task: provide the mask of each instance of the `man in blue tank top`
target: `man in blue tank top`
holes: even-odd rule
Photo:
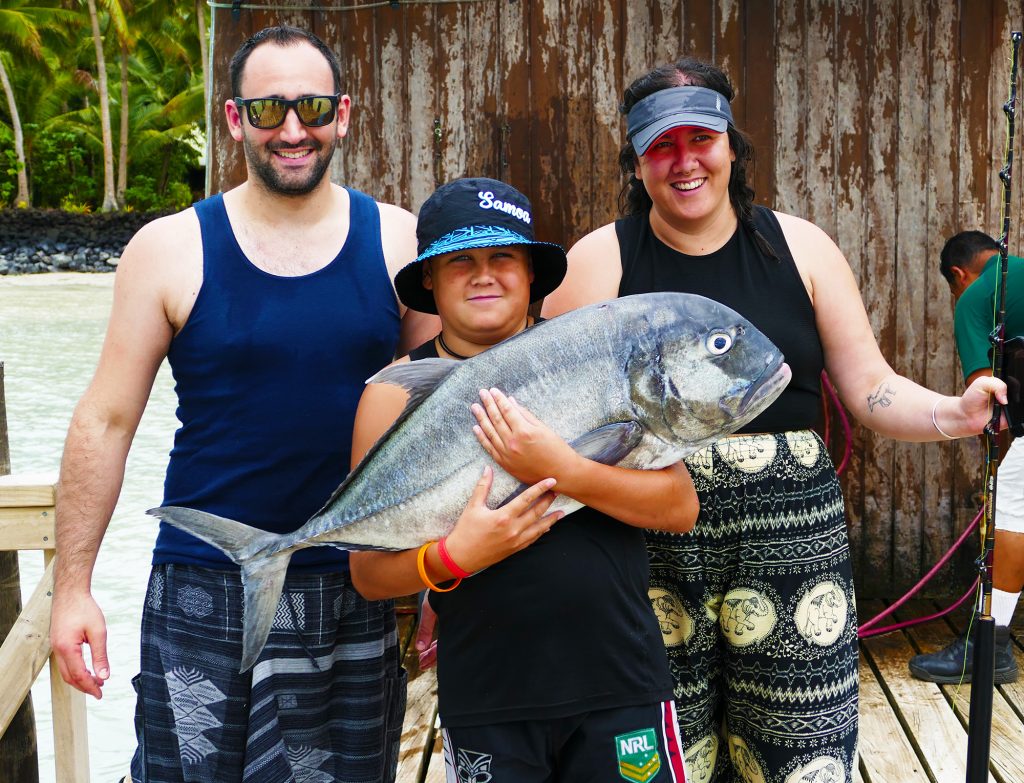
[[[389,280],[416,254],[415,219],[409,212],[332,183],[326,174],[334,151],[349,126],[350,98],[341,91],[339,62],[322,41],[302,29],[265,28],[243,43],[230,63],[232,98],[224,103],[230,133],[244,148],[248,177],[242,185],[143,227],[126,247],[117,272],[113,308],[96,375],[75,411],[64,448],[57,511],[57,559],[50,635],[63,679],[97,699],[110,674],[104,618],[89,589],[96,556],[117,498],[127,454],[158,368],[167,356],[177,385],[179,428],[170,457],[162,504],[186,505],[278,532],[294,530],[321,505],[347,473],[354,411],[366,378],[437,331],[436,320],[403,308]],[[138,747],[131,768],[132,781],[391,780],[394,774],[404,703],[404,676],[398,658],[391,602],[366,602],[351,587],[346,553],[319,547],[294,560],[268,643],[253,669],[240,673],[242,596],[237,568],[209,545],[161,525],[143,614],[141,672],[136,678]],[[84,662],[83,644],[91,649],[92,672]]]
[[[999,243],[981,231],[964,231],[948,239],[940,255],[940,270],[948,283],[955,301],[954,331],[957,350],[966,385],[981,375],[992,375],[989,337],[994,327],[994,303],[998,282]],[[991,611],[996,624],[995,684],[1015,683],[1019,672],[1009,628],[1024,585],[1024,446],[1013,441],[998,467],[995,517],[996,537]],[[972,679],[974,633],[964,633],[940,651],[918,654],[909,661],[910,672],[916,678],[935,683],[970,683]],[[1010,255],[1008,262],[1006,301],[1006,339],[1024,336],[1024,259]]]

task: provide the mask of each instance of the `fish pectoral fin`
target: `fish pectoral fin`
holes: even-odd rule
[[[243,650],[240,672],[245,672],[254,666],[268,638],[281,597],[291,553],[285,552],[262,558],[255,558],[242,564],[241,575],[244,596],[243,619]]]
[[[605,425],[583,435],[570,443],[571,447],[583,457],[607,465],[616,465],[632,452],[639,444],[642,438],[642,428],[635,422],[630,421]],[[501,507],[512,501],[528,488],[526,484],[520,484],[516,489],[501,501],[497,507]]]
[[[640,444],[643,433],[640,424],[631,421],[608,424],[586,433],[570,443],[573,449],[583,457],[607,465],[616,465],[624,459]]]
[[[436,358],[428,358],[389,366],[368,379],[366,383],[384,383],[398,386],[408,392],[409,400],[406,406],[406,411],[415,407],[437,387],[461,363],[455,360]]]

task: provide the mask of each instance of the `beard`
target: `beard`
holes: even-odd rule
[[[338,142],[335,136],[326,150],[321,142],[312,138],[309,143],[313,146],[315,158],[304,176],[298,172],[293,172],[286,176],[273,165],[273,150],[293,150],[294,146],[280,143],[258,147],[249,138],[245,135],[243,143],[246,161],[252,173],[270,192],[285,196],[301,196],[312,192],[321,182],[327,170]]]

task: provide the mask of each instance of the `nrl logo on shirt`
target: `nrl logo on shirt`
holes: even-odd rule
[[[615,741],[619,773],[622,778],[637,783],[645,783],[657,775],[661,765],[655,730],[650,728],[614,737]]]
[[[460,783],[490,783],[493,777],[490,771],[493,758],[491,754],[482,753],[459,749],[458,754],[457,775]]]

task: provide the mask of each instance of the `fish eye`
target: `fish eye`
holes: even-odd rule
[[[722,355],[729,351],[733,344],[733,338],[730,333],[723,331],[715,331],[708,335],[705,342],[706,347],[711,354],[717,356]]]

